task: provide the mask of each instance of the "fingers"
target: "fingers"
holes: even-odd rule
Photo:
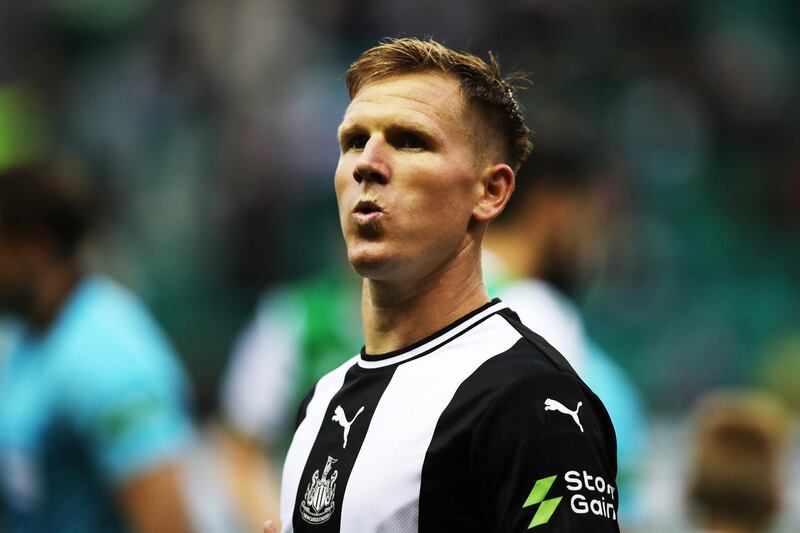
[[[263,528],[263,533],[278,533],[276,528],[274,525],[273,521],[269,520],[268,520],[264,523]]]

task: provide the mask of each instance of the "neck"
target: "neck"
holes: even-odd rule
[[[61,268],[50,269],[45,275],[40,276],[28,314],[28,321],[35,330],[43,331],[51,325],[58,315],[62,307],[66,303],[82,275],[79,268],[73,265],[69,265]]]
[[[480,245],[473,244],[466,247],[444,264],[422,279],[411,282],[389,282],[364,279],[363,285],[362,306],[366,353],[379,354],[401,349],[434,333],[473,310],[487,303],[489,298],[483,283],[480,259]]]

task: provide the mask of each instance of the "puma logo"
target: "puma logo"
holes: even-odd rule
[[[556,400],[555,400],[549,398],[545,400],[545,411],[556,411],[571,416],[578,426],[581,432],[585,431],[578,417],[578,411],[582,405],[582,401],[579,401],[574,411],[572,411]]]
[[[334,416],[333,414],[332,420],[338,422],[340,426],[344,429],[344,436],[343,448],[346,448],[348,436],[351,426],[364,409],[363,405],[354,416],[352,420],[348,421],[345,414],[344,409],[340,406],[336,406]]]

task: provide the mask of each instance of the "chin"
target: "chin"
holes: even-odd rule
[[[387,264],[385,261],[372,257],[365,257],[359,256],[349,258],[350,263],[354,270],[360,275],[365,278],[374,279],[382,279],[384,274],[387,269]]]
[[[355,246],[349,247],[348,252],[348,259],[355,271],[363,277],[371,279],[380,280],[388,279],[394,263],[392,256],[385,247],[374,243],[363,243]]]

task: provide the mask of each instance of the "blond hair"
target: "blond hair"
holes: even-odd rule
[[[490,53],[490,59],[488,63],[473,54],[454,51],[431,39],[423,40],[415,38],[400,38],[387,40],[363,53],[346,72],[345,80],[351,99],[366,85],[374,81],[395,75],[429,71],[439,72],[457,77],[462,96],[466,104],[475,111],[493,136],[499,140],[503,158],[516,172],[532,150],[532,143],[529,137],[530,133],[515,95],[516,88],[512,83],[512,77],[504,78],[497,57]]]

